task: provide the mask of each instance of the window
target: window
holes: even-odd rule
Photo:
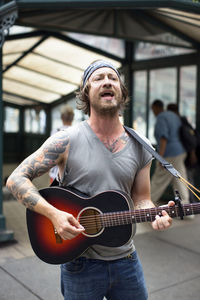
[[[134,107],[133,118],[133,128],[137,130],[139,132],[144,135],[146,135],[146,108],[147,110],[146,103],[147,83],[147,72],[145,71],[138,71],[134,73],[134,82],[133,87],[134,85],[133,103]]]
[[[26,109],[25,112],[25,132],[28,133],[37,133],[44,134],[46,129],[46,114],[44,110],[28,109]]]
[[[5,115],[4,122],[4,131],[7,132],[18,132],[19,130],[19,109],[11,107],[6,106],[4,110]]]
[[[125,56],[125,45],[123,40],[115,38],[100,36],[91,35],[78,33],[68,33],[67,35],[73,38],[74,39],[79,40],[89,45],[103,50],[104,51],[108,52],[122,58],[126,57]]]
[[[140,42],[138,42],[135,51],[135,59],[139,61],[139,60],[143,60],[148,59],[166,57],[173,56],[183,54],[187,54],[195,51],[193,49],[189,49],[178,47],[172,47],[164,45],[155,44]]]
[[[162,68],[164,69],[159,69],[151,70],[150,73],[150,92],[149,90],[150,97],[149,118],[149,123],[148,138],[150,139],[151,143],[155,144],[156,142],[154,136],[154,134],[155,118],[151,109],[151,105],[152,103],[155,99],[159,99],[163,101],[165,107],[166,109],[167,104],[170,103],[176,103],[176,99],[177,79],[177,72],[176,68]]]
[[[179,111],[181,115],[185,116],[194,128],[196,127],[196,85],[197,67],[195,66],[185,66],[180,68],[180,98]]]

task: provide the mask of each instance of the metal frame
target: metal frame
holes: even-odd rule
[[[3,130],[3,112],[2,91],[2,46],[4,42],[5,36],[9,31],[9,28],[14,24],[17,17],[17,10],[16,3],[15,1],[11,1],[11,2],[0,7],[0,61],[0,131],[2,134]],[[13,240],[14,236],[13,231],[9,230],[6,229],[6,224],[5,217],[3,214],[3,200],[2,189],[0,191],[0,242],[8,241]],[[2,173],[3,159],[3,136],[4,135],[0,134],[0,186],[2,187],[3,185]]]
[[[166,7],[177,8],[181,10],[185,10],[186,9],[192,11],[200,12],[200,3],[195,2],[191,0],[165,0],[159,1],[153,0],[155,1],[149,0],[123,0],[119,1],[108,0],[104,1],[98,0],[90,0],[84,1],[76,0],[70,1],[60,0],[56,1],[52,0],[17,0],[19,8],[35,8],[39,9],[48,7],[48,9],[56,9],[71,8],[94,8],[96,9],[104,7],[105,8],[116,8],[114,7],[123,8],[136,8],[140,7],[149,8]]]
[[[9,3],[5,4],[0,7],[0,46],[1,48],[4,42],[5,38],[5,37],[9,32],[10,27],[14,24],[17,18],[18,14],[17,8],[16,1],[10,1]]]

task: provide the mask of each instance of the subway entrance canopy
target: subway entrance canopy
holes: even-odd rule
[[[38,0],[34,1],[30,1],[18,0],[19,16],[16,23],[21,25],[28,26],[56,31],[69,31],[78,32],[135,40],[142,40],[148,42],[164,43],[176,46],[194,46],[200,42],[199,30],[200,20],[200,5],[199,1],[185,0],[152,1],[148,0],[131,0],[127,1],[111,0],[103,1],[99,0],[83,1],[78,0],[68,1],[42,1]]]
[[[199,49],[200,41],[200,5],[199,1],[163,1],[137,0],[121,1],[113,0],[102,1],[98,0],[86,1],[75,0],[71,1],[61,0],[56,1],[50,0],[43,1],[39,0],[19,0],[15,1],[6,1],[8,15],[10,6],[15,4],[18,14],[15,24],[32,29],[25,33],[8,35],[3,48],[3,100],[21,105],[33,105],[37,103],[51,104],[63,99],[66,95],[74,92],[78,87],[81,75],[86,66],[95,59],[108,57],[118,68],[127,63],[126,50],[123,58],[116,54],[112,55],[105,51],[101,51],[97,49],[75,41],[68,36],[65,32],[82,33],[120,39],[130,42],[141,41],[191,49]]]

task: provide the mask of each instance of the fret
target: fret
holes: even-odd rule
[[[170,217],[174,218],[175,216],[176,218],[176,212],[174,207],[170,207],[169,209],[169,213]]]
[[[148,220],[146,212],[146,209],[144,209],[144,217],[146,223]]]
[[[143,222],[141,213],[142,209],[141,209],[139,213],[139,219],[140,223]]]
[[[110,213],[109,216],[109,226],[112,227],[110,226],[115,226],[119,225],[119,220],[120,222],[119,218],[117,218],[115,217],[116,213]]]
[[[132,223],[130,221],[130,214],[126,213],[125,216],[125,221],[124,219],[125,223],[126,224]]]
[[[116,226],[129,224],[133,223],[152,222],[155,220],[155,216],[157,215],[161,217],[162,215],[162,210],[164,210],[168,212],[169,216],[173,218],[178,217],[180,217],[179,207],[176,205],[177,206],[169,207],[167,206],[150,208],[146,209],[140,209],[131,211],[127,211],[111,212],[102,214],[100,220],[101,226],[106,227]],[[185,216],[195,214],[199,214],[200,212],[200,203],[195,203],[191,204],[186,204],[182,205],[183,209],[183,215]]]
[[[184,216],[188,215],[186,214],[186,210],[185,206],[182,206],[183,212],[183,216]]]
[[[161,207],[157,207],[155,208],[156,212],[156,216],[157,215],[161,217],[162,215],[162,210],[164,210],[164,206],[162,209]]]
[[[192,214],[190,208],[190,206],[189,205],[185,205],[183,206],[184,216],[191,215]]]
[[[131,214],[130,218],[131,216],[131,223],[136,223],[137,221],[135,217],[134,211],[133,214]]]
[[[150,209],[146,209],[146,216],[148,220],[152,222],[153,221],[152,218],[151,210]]]
[[[108,227],[107,224],[107,220],[104,213],[103,215],[102,213],[101,217],[101,221],[102,225],[104,228],[107,227]]]
[[[192,214],[196,214],[195,213],[193,209],[193,205],[191,205]]]
[[[179,217],[179,210],[177,206],[175,208],[176,217]]]

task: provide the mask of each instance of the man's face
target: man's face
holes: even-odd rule
[[[88,82],[90,86],[89,91],[90,106],[91,112],[94,110],[99,113],[103,114],[108,113],[113,114],[119,111],[121,103],[122,103],[122,94],[121,90],[120,81],[116,73],[113,69],[106,67],[105,67],[97,69],[94,73],[93,72],[88,81]]]

